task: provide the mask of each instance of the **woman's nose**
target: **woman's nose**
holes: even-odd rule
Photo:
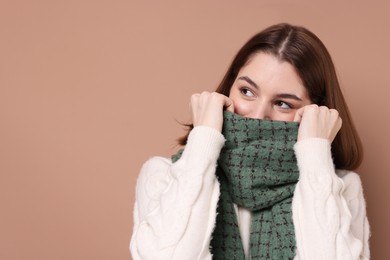
[[[272,119],[271,116],[271,109],[267,104],[263,103],[262,103],[260,104],[259,104],[255,107],[254,108],[251,113],[250,117],[252,118],[259,119],[263,119],[268,120]]]

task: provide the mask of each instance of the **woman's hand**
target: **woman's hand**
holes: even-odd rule
[[[324,106],[320,106],[313,104],[312,105],[308,105],[298,109],[295,115],[294,121],[300,122],[298,133],[298,141],[308,138],[314,137],[328,139],[331,144],[340,129],[342,124],[342,120],[339,116],[338,111],[334,109],[330,109]]]
[[[202,92],[201,94],[197,93],[192,95],[190,105],[191,106],[193,123],[194,127],[202,125],[212,127],[221,132],[223,123],[223,109],[225,106],[227,110],[234,113],[234,108],[232,100],[226,96],[215,92]]]

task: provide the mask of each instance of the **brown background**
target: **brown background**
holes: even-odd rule
[[[0,0],[0,259],[129,259],[128,246],[132,228],[132,215],[135,181],[142,163],[152,155],[170,156],[175,150],[175,139],[184,132],[176,120],[187,122],[189,118],[188,104],[191,93],[215,89],[235,52],[249,37],[267,26],[282,21],[306,26],[317,34],[326,44],[334,59],[348,103],[365,146],[365,161],[358,171],[361,175],[368,204],[368,214],[372,229],[371,249],[373,259],[390,259],[388,247],[390,226],[389,222],[390,176],[386,167],[390,158],[389,87],[390,34],[389,1],[315,1],[309,0],[193,1],[187,4],[180,1],[103,1],[89,0],[56,1]]]

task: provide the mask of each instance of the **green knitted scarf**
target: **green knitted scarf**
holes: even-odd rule
[[[296,142],[298,127],[298,123],[292,122],[263,120],[247,118],[228,112],[224,112],[223,134],[226,140],[225,144],[219,156],[216,174],[220,183],[220,195],[217,210],[216,226],[213,233],[211,244],[211,251],[214,259],[245,259],[244,253],[235,211],[233,204],[249,209],[251,213],[250,244],[250,254],[252,259],[293,259],[295,255],[295,236],[292,218],[292,197],[299,174],[293,146]],[[174,161],[178,159],[180,154],[173,156]]]

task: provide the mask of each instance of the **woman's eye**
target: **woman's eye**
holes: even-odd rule
[[[283,101],[278,101],[277,100],[276,105],[282,109],[291,109],[292,107],[291,105]]]
[[[248,97],[254,97],[254,93],[250,90],[247,88],[241,88],[240,91],[242,94]]]

